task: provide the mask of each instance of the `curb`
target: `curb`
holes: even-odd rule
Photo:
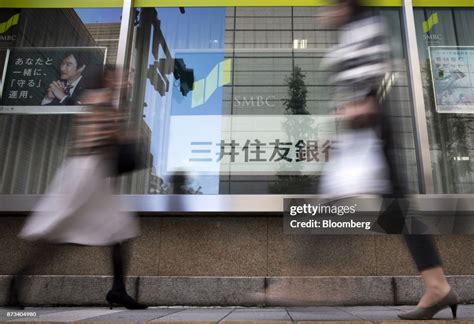
[[[165,306],[322,306],[404,305],[416,304],[421,296],[423,289],[421,278],[413,276],[348,276],[326,277],[174,277],[143,276],[139,277],[127,277],[127,292],[139,301],[148,305]],[[20,296],[22,303],[33,306],[106,306],[105,295],[112,285],[112,276],[49,276],[35,275],[26,277]],[[460,296],[462,303],[474,303],[474,276],[448,276],[448,281]],[[0,276],[0,305],[5,305],[8,297],[8,286],[12,276]]]

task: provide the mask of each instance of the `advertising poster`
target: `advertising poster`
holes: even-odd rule
[[[436,109],[438,113],[474,113],[474,47],[429,47],[430,59],[430,65],[432,77],[435,101]]]
[[[16,112],[14,107],[31,107],[32,113],[36,112],[47,111],[49,107],[81,106],[81,94],[87,89],[97,88],[98,73],[102,71],[106,57],[106,47],[84,47],[78,48],[72,47],[70,48],[16,48],[9,50],[2,79],[2,88],[0,103],[3,107],[3,111],[9,111]]]

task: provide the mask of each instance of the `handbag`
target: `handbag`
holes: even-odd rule
[[[140,150],[139,141],[135,140],[120,140],[117,145],[117,160],[116,166],[117,174],[119,175],[144,169],[147,167],[145,157]]]
[[[340,143],[332,159],[325,168],[320,184],[320,192],[333,198],[342,197],[354,196],[362,194],[374,194],[379,195],[391,192],[391,183],[389,178],[388,167],[383,151],[382,142],[378,137],[374,129],[368,128],[363,129],[351,130],[340,136]]]

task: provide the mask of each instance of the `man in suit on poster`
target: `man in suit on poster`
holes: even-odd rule
[[[84,82],[83,73],[87,66],[85,63],[84,57],[80,53],[72,52],[66,52],[60,65],[60,75],[59,80],[54,81],[50,84],[44,97],[40,105],[81,105],[80,97],[84,89]]]

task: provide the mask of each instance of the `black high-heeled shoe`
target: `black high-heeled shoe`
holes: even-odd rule
[[[453,319],[456,319],[457,313],[457,307],[459,302],[459,298],[457,294],[451,289],[448,294],[437,303],[430,307],[424,308],[418,307],[414,310],[409,312],[403,313],[398,315],[399,318],[406,320],[428,320],[432,318],[437,313],[443,309],[450,307],[453,315]]]
[[[124,291],[119,291],[111,290],[107,293],[106,298],[106,299],[109,304],[111,310],[115,304],[116,305],[122,306],[128,309],[145,309],[149,306],[139,303],[136,301]]]

